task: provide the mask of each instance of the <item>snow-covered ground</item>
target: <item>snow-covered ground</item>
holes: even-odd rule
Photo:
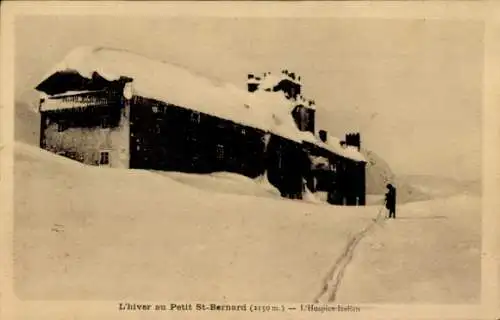
[[[325,282],[337,259],[350,250],[351,260],[341,259],[343,269],[336,288],[336,300],[355,302],[442,302],[465,303],[478,298],[480,278],[479,268],[480,226],[479,198],[464,196],[399,206],[399,220],[374,223],[380,206],[352,207],[339,207],[323,204],[281,199],[270,185],[232,174],[220,173],[204,176],[88,167],[16,141],[15,154],[15,290],[21,299],[106,299],[244,301],[312,302],[325,289]]]
[[[237,174],[225,172],[218,172],[204,175],[175,172],[155,171],[155,173],[159,174],[181,183],[203,190],[210,190],[211,192],[232,194],[241,195],[252,195],[261,197],[280,198],[280,192],[265,179],[261,179],[259,178],[254,180],[245,176]]]
[[[480,198],[464,195],[430,201],[410,203],[400,207],[397,213],[397,220],[388,220],[378,226],[361,241],[354,255],[354,262],[347,269],[338,298],[339,302],[353,301],[371,303],[397,302],[404,303],[479,303],[480,283],[481,219]]]

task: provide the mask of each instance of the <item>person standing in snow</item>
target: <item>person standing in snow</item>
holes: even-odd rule
[[[387,184],[387,187],[388,191],[385,195],[385,205],[389,212],[389,217],[387,218],[391,218],[395,219],[396,217],[396,188],[391,184]]]

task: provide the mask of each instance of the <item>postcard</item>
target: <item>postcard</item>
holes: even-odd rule
[[[108,319],[232,318],[274,318],[493,319],[500,316],[497,246],[499,171],[499,24],[498,6],[488,2],[167,2],[19,2],[2,4],[2,47],[1,172],[3,265],[1,305],[6,319]]]

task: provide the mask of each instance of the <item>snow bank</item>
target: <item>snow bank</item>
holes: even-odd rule
[[[237,182],[249,186],[254,182],[242,176],[226,173],[211,174],[216,182],[205,189],[199,183],[199,177],[193,177],[195,184],[180,182],[176,178],[145,171],[89,167],[24,144],[16,143],[14,169],[14,287],[19,299],[120,300],[124,299],[186,301],[271,302],[311,302],[321,289],[326,275],[351,242],[352,238],[372,223],[379,210],[373,207],[341,207],[212,191],[213,184]],[[474,303],[478,301],[480,282],[480,198],[462,196],[445,200],[427,201],[398,207],[398,219],[385,222],[377,226],[360,241],[340,283],[336,303],[389,302]]]
[[[214,183],[205,189],[199,184],[195,186],[179,181],[175,178],[140,170],[128,170],[87,167],[36,148],[17,144],[15,152],[15,197],[14,264],[16,294],[23,299],[121,299],[197,301],[224,301],[239,302],[268,301],[310,302],[321,287],[322,278],[353,234],[370,222],[373,214],[368,208],[346,208],[281,199],[212,191]],[[222,184],[222,180],[246,180],[242,177],[221,173],[212,176]]]
[[[33,161],[44,162],[53,162],[51,163],[67,166],[74,166],[84,168],[92,168],[87,166],[82,163],[62,156],[57,156],[53,153],[23,142],[16,141],[14,146],[16,155],[23,159],[32,159]]]
[[[38,145],[40,140],[40,115],[37,111],[37,107],[22,102],[16,101],[14,109],[15,114],[14,123],[14,137],[16,141],[21,141],[33,145]]]
[[[214,193],[235,194],[244,196],[263,197],[279,199],[281,198],[280,192],[273,186],[269,183],[259,180],[254,180],[245,176],[234,173],[224,172],[217,172],[209,174],[195,174],[176,172],[154,171],[158,174],[169,178],[189,186],[203,190],[209,190]]]
[[[321,204],[324,202],[319,198],[306,187],[305,190],[303,197],[303,200],[307,202],[319,204]]]

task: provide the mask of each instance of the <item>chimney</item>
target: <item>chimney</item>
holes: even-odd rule
[[[248,92],[253,93],[251,92],[255,92],[258,88],[259,84],[258,86],[258,83],[249,83],[247,84],[248,88]]]
[[[352,146],[357,147],[358,151],[360,150],[360,133],[347,133],[345,139],[345,144],[348,146]]]
[[[259,85],[259,81],[260,79],[253,74],[249,73],[247,76],[247,84],[248,92],[254,92],[258,89]]]
[[[327,131],[323,130],[319,130],[319,137],[322,142],[327,143]]]

